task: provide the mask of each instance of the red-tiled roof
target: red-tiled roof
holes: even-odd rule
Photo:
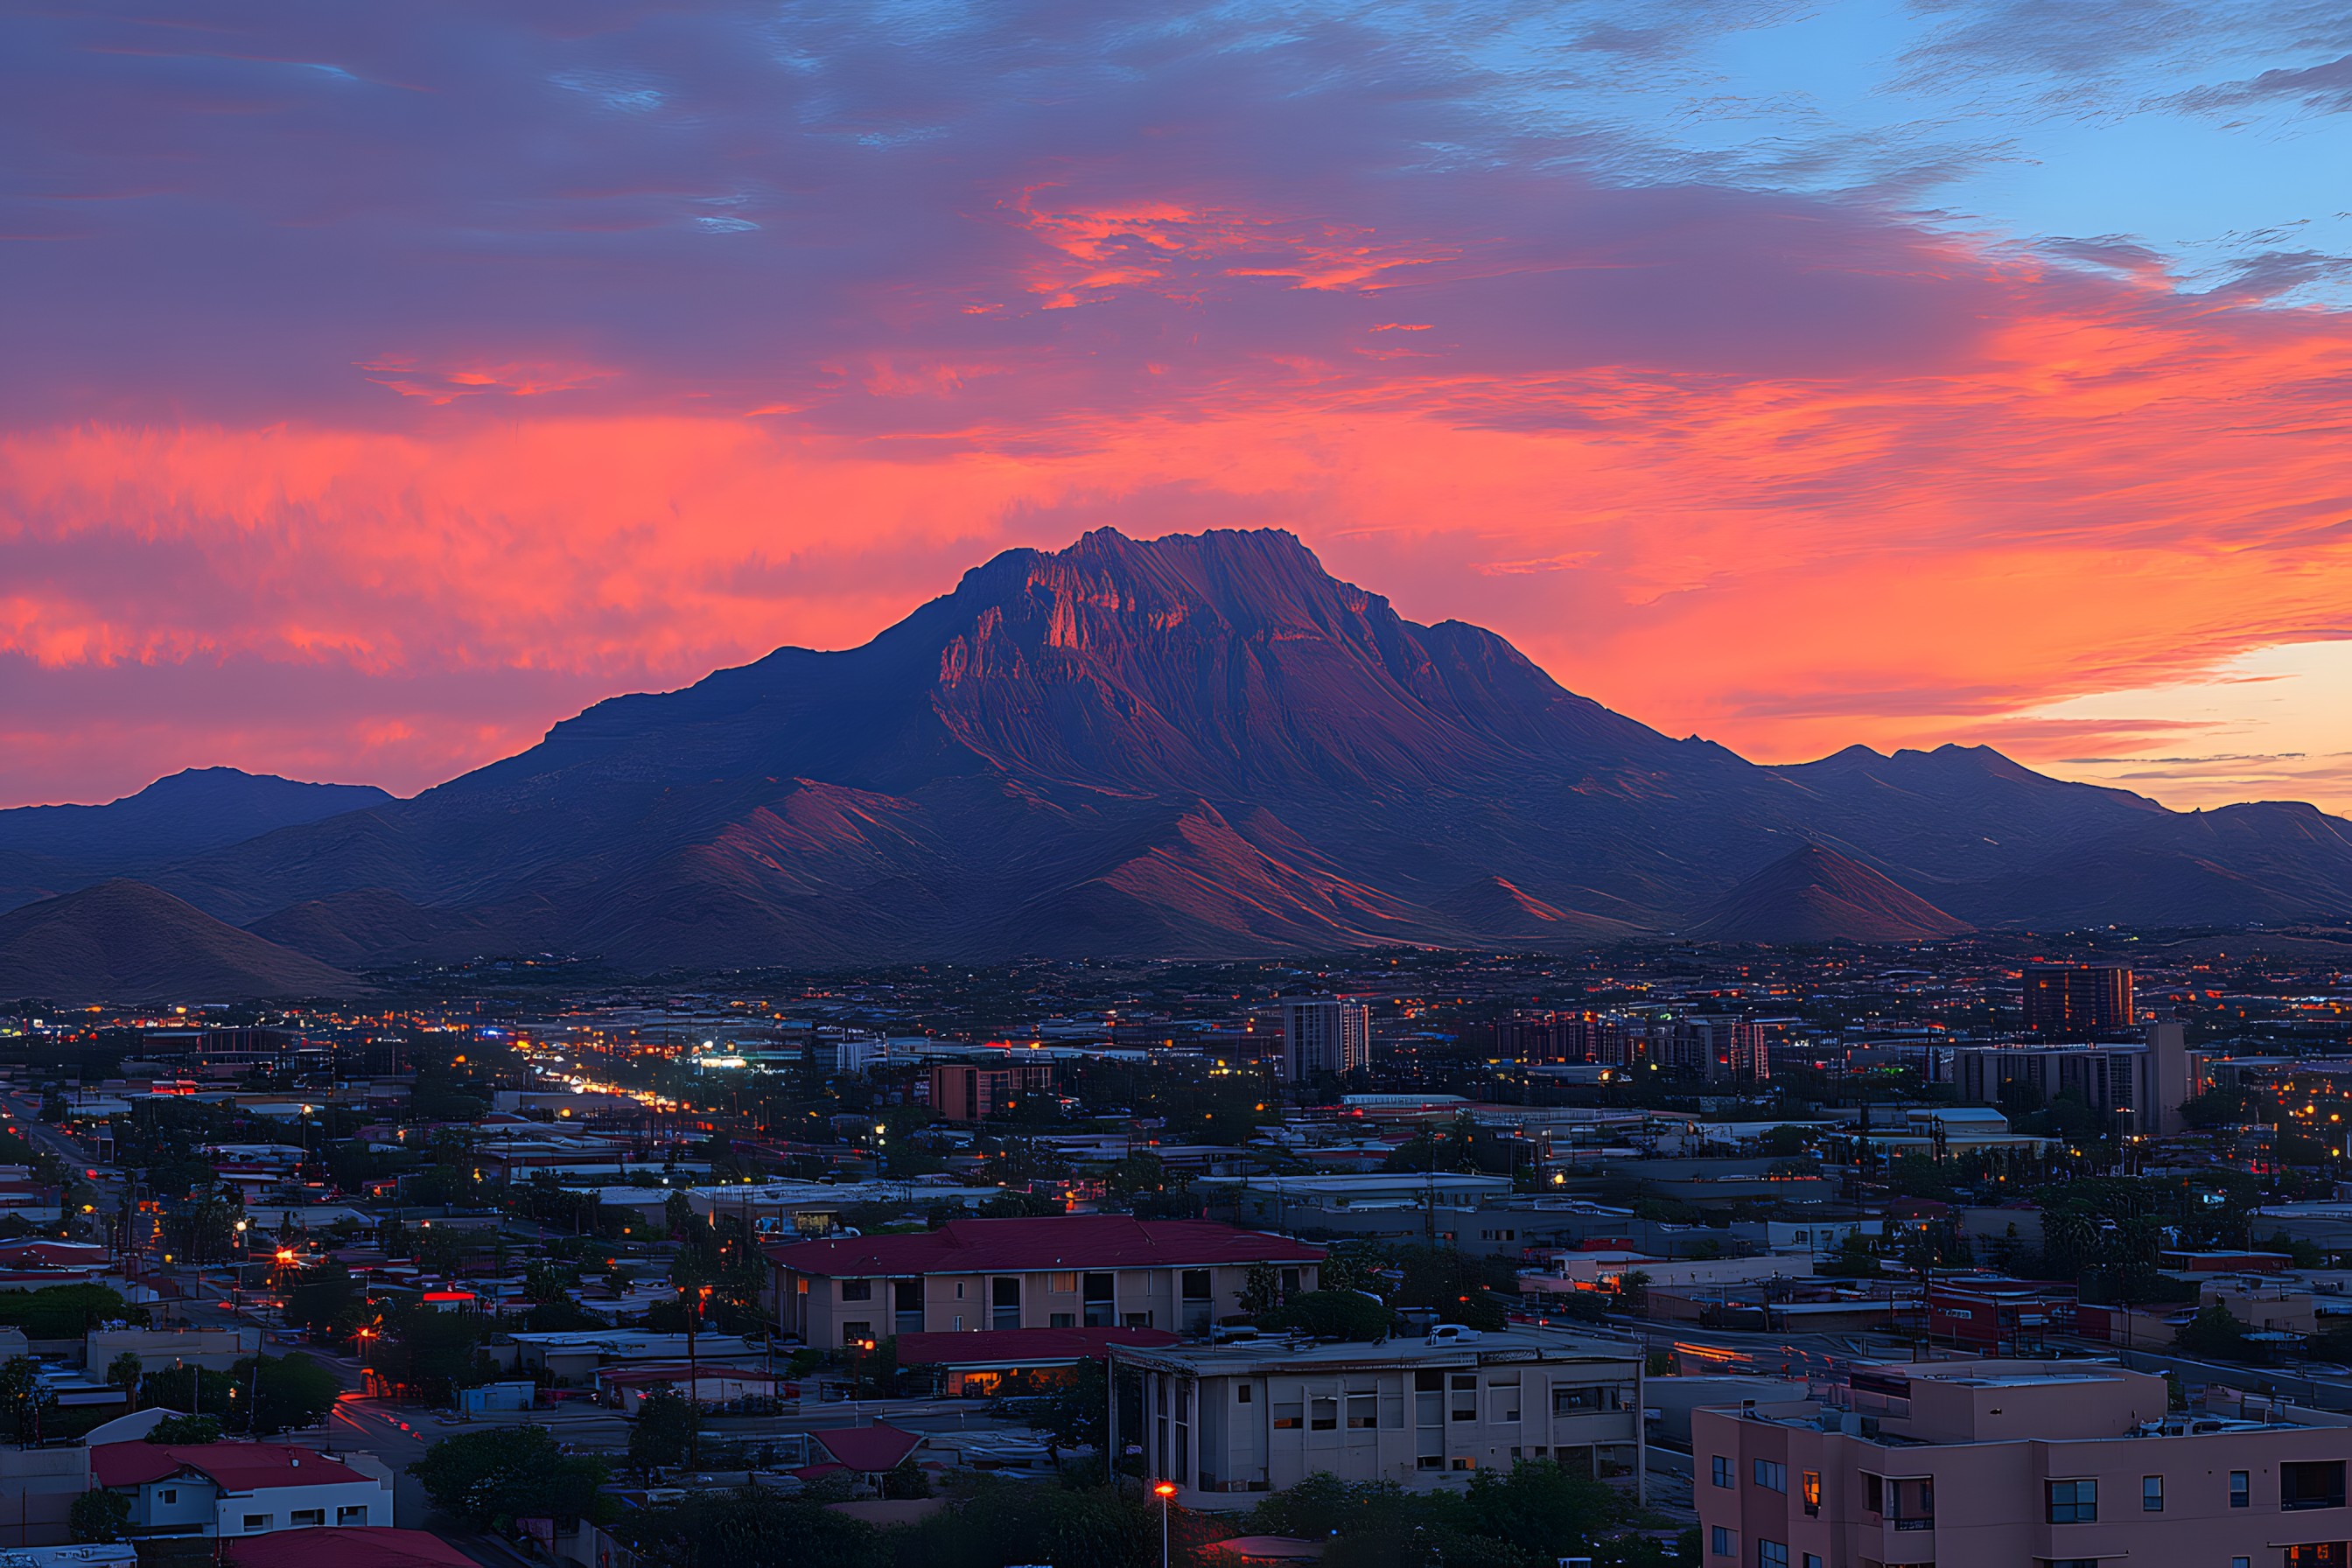
[[[1102,1359],[1108,1345],[1160,1346],[1177,1343],[1180,1336],[1167,1331],[1143,1328],[1020,1329],[1016,1330],[908,1333],[897,1336],[897,1356],[902,1365],[967,1365],[977,1364],[1044,1365],[1072,1363],[1084,1359]]]
[[[356,1528],[328,1527],[289,1531],[232,1540],[226,1546],[227,1568],[319,1568],[320,1563],[332,1563],[335,1568],[478,1568],[472,1559],[437,1536],[424,1531],[380,1527]]]
[[[846,1277],[1093,1268],[1192,1267],[1263,1262],[1319,1262],[1325,1250],[1286,1237],[1195,1220],[1139,1221],[1130,1216],[1104,1215],[952,1220],[929,1233],[820,1239],[771,1247],[767,1255],[779,1265],[810,1275]]]
[[[919,1436],[878,1423],[866,1426],[816,1431],[813,1436],[840,1464],[849,1469],[863,1472],[878,1472],[892,1469],[910,1454],[921,1440]]]
[[[110,1488],[135,1486],[192,1470],[204,1475],[225,1491],[240,1492],[260,1489],[333,1484],[366,1480],[368,1477],[315,1450],[289,1445],[226,1442],[198,1445],[163,1445],[136,1441],[100,1445],[90,1451],[92,1477],[100,1486]]]

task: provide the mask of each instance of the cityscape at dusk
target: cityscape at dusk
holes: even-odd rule
[[[0,8],[0,1568],[2346,1568],[2352,1563],[2352,8],[2309,0],[1538,0],[1511,5],[550,0],[496,5],[96,4]]]

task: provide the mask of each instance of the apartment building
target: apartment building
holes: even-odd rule
[[[816,1239],[768,1248],[779,1329],[814,1346],[856,1345],[903,1334],[1055,1328],[1140,1328],[1203,1334],[1216,1320],[1242,1312],[1242,1296],[1253,1268],[1268,1267],[1284,1293],[1315,1289],[1323,1249],[1288,1238],[1202,1221],[1140,1221],[1126,1215],[1067,1215],[1013,1219],[957,1219],[925,1234]]]
[[[1640,1487],[1643,1363],[1623,1347],[1567,1333],[1513,1329],[1438,1344],[1408,1338],[1377,1344],[1262,1342],[1158,1348],[1113,1345],[1111,1365],[1141,1373],[1143,1447],[1152,1474],[1176,1482],[1183,1507],[1235,1509],[1249,1506],[1252,1494],[1284,1489],[1321,1472],[1349,1481],[1387,1480],[1419,1491],[1465,1483],[1475,1471],[1546,1458]],[[1139,1423],[1114,1412],[1128,1431]]]
[[[1053,1083],[1054,1065],[1045,1061],[1018,1061],[1004,1065],[944,1064],[931,1066],[929,1072],[928,1097],[930,1107],[944,1121],[961,1123],[980,1122],[1011,1112],[1024,1097],[1048,1090]]]
[[[2137,1563],[2172,1568],[2336,1568],[2352,1550],[2352,1513],[2346,1509],[2347,1429],[2170,1415],[2164,1379],[2103,1363],[1990,1359],[1857,1367],[1830,1397],[1754,1408],[1698,1410],[1692,1417],[1693,1459],[1704,1568],[1880,1568],[1935,1564],[2017,1564],[2023,1568],[2120,1568]]]
[[[1300,1083],[1320,1074],[1342,1074],[1369,1065],[1371,1058],[1370,1012],[1363,1003],[1342,997],[1282,999],[1276,1005],[1282,1041],[1283,1077],[1286,1082]]]

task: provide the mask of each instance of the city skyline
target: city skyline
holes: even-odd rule
[[[1763,762],[1961,741],[2185,806],[2268,797],[2352,806],[2352,667],[2342,605],[2347,227],[2325,177],[2343,162],[2352,23],[2314,5],[2073,7],[1980,4],[1570,7],[1505,14],[955,6],[425,11],[396,26],[277,5],[15,17],[5,58],[21,132],[5,253],[17,294],[0,442],[4,805],[113,798],[180,767],[218,764],[413,791],[507,754],[602,696],[675,687],[782,645],[855,646],[1002,547],[1062,547],[1085,530],[1282,526],[1412,619],[1490,626],[1571,689],[1674,734],[1700,733]]]

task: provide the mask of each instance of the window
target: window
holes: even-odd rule
[[[2163,1478],[2159,1475],[2143,1476],[2142,1489],[2142,1505],[2144,1512],[2162,1512],[2164,1506],[2164,1495]]]
[[[1069,1312],[1054,1312],[1049,1315],[1049,1326],[1055,1329],[1069,1329],[1076,1326],[1076,1314]]]
[[[1801,1474],[1800,1491],[1804,1511],[1807,1516],[1818,1516],[1822,1499],[1822,1485],[1820,1472],[1813,1470],[1805,1470]]]
[[[1710,1554],[1725,1557],[1735,1557],[1737,1553],[1736,1536],[1733,1531],[1724,1526],[1714,1526],[1711,1531],[1710,1542]]]
[[[1115,1297],[1115,1276],[1109,1271],[1082,1275],[1083,1318],[1085,1326],[1108,1328],[1116,1325]]]
[[[1513,1375],[1506,1378],[1491,1379],[1488,1384],[1490,1420],[1500,1423],[1517,1423],[1521,1419],[1520,1404],[1520,1378]]]
[[[1781,1463],[1759,1458],[1753,1461],[1753,1481],[1759,1487],[1785,1494],[1788,1489],[1786,1466]]]
[[[1416,1458],[1416,1468],[1422,1470],[1440,1470],[1444,1468],[1443,1456],[1423,1455]]]
[[[1378,1427],[1376,1392],[1350,1392],[1346,1395],[1346,1426],[1351,1430],[1372,1430]]]
[[[340,1506],[337,1510],[336,1523],[340,1527],[367,1525],[369,1510],[366,1505]]]
[[[323,1509],[294,1510],[289,1513],[289,1526],[296,1529],[324,1526],[325,1517]]]
[[[992,1279],[990,1285],[991,1327],[1000,1331],[1018,1331],[1022,1326],[1022,1281],[1019,1276],[1002,1276]]]
[[[1253,1384],[1242,1383],[1235,1385],[1236,1402],[1240,1404],[1251,1404],[1253,1399]]]
[[[266,1532],[271,1529],[274,1516],[267,1513],[243,1515],[242,1529],[247,1532]]]
[[[1300,1289],[1300,1271],[1295,1268],[1286,1268],[1280,1270],[1279,1275],[1280,1289],[1286,1297],[1298,1293]]]
[[[2046,1481],[2047,1521],[2053,1524],[2097,1521],[2097,1482],[2094,1479]]]
[[[1734,1485],[1731,1459],[1725,1456],[1712,1456],[1711,1460],[1711,1483],[1717,1488],[1729,1488]]]
[[[1304,1405],[1300,1401],[1276,1403],[1272,1407],[1272,1427],[1278,1429],[1297,1429],[1303,1426]]]
[[[2289,1511],[2319,1509],[2340,1509],[2346,1506],[2346,1464],[2340,1461],[2284,1462],[2280,1467],[2282,1509]]]
[[[1802,1568],[1823,1568],[1823,1560],[1818,1554],[1808,1552],[1802,1555]]]
[[[1181,1299],[1188,1300],[1208,1300],[1213,1299],[1211,1269],[1182,1269],[1180,1281]]]
[[[1450,1469],[1456,1471],[1466,1471],[1475,1470],[1476,1467],[1475,1458],[1465,1456],[1455,1456],[1450,1459]]]
[[[870,1321],[853,1321],[845,1322],[842,1327],[844,1345],[861,1346],[874,1338]]]
[[[1062,1271],[1049,1273],[1048,1289],[1051,1293],[1075,1294],[1078,1288],[1078,1274],[1075,1271]]]
[[[176,1502],[176,1489],[163,1489],[159,1494],[160,1501],[163,1504],[173,1504]]]
[[[1310,1430],[1326,1431],[1337,1429],[1339,1410],[1337,1398],[1328,1395],[1318,1395],[1309,1400]]]
[[[2074,1558],[2071,1559],[2052,1559],[2037,1560],[2042,1568],[2101,1568],[2097,1558]]]
[[[1873,1474],[1866,1474],[1863,1477],[1864,1486],[1864,1508],[1866,1512],[1882,1515],[1885,1511],[1885,1484],[1883,1477]]]
[[[2233,1509],[2245,1509],[2251,1506],[2250,1473],[2246,1471],[2234,1471],[2230,1473],[2230,1507]]]
[[[1454,1373],[1449,1375],[1449,1418],[1454,1422],[1475,1422],[1478,1415],[1477,1394],[1477,1378],[1475,1373]]]
[[[1789,1568],[1789,1552],[1786,1543],[1759,1539],[1757,1545],[1757,1568]]]
[[[872,1300],[872,1279],[844,1279],[839,1282],[841,1300],[845,1302],[863,1302]]]
[[[1125,1313],[1122,1320],[1123,1326],[1133,1329],[1149,1329],[1152,1327],[1152,1313],[1147,1310]]]
[[[1556,1386],[1553,1391],[1555,1416],[1622,1408],[1620,1389],[1612,1385]]]

